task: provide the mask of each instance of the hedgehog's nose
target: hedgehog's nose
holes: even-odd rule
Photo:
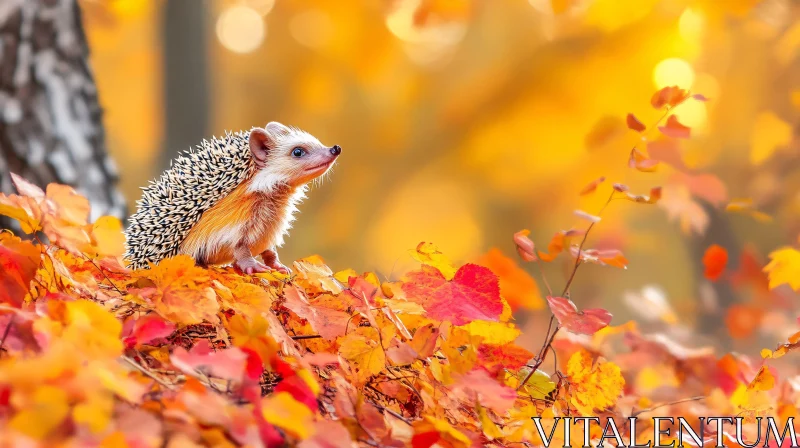
[[[335,146],[331,147],[330,152],[332,155],[337,156],[341,153],[341,147],[338,145],[333,145]]]

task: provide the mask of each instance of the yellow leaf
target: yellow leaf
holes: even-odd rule
[[[67,416],[69,412],[68,395],[63,389],[53,386],[46,385],[38,388],[32,398],[32,402],[17,412],[8,424],[9,427],[38,440],[44,439],[51,431],[59,426]]]
[[[122,325],[116,317],[107,311],[98,303],[86,300],[78,300],[65,303],[69,322],[62,336],[64,340],[73,344],[78,348],[84,351],[86,355],[91,356],[115,357],[121,355],[123,345],[120,339]]]
[[[770,261],[763,271],[768,273],[769,281],[769,288],[773,289],[782,284],[788,284],[792,289],[796,291],[800,289],[800,251],[790,247],[784,247],[769,254]]]
[[[763,112],[756,118],[751,138],[751,144],[750,161],[755,165],[759,165],[770,157],[777,148],[788,145],[792,139],[792,129],[791,125],[781,119],[771,111]]]
[[[448,442],[452,447],[465,448],[471,446],[471,442],[469,438],[461,432],[454,428],[445,420],[426,415],[423,420],[416,421],[413,426],[415,437],[424,434],[437,434],[441,440]],[[440,444],[440,446],[448,446],[445,444]],[[424,438],[429,439],[429,435]]]
[[[347,285],[350,277],[358,277],[358,273],[352,268],[349,268],[338,272],[334,274],[334,278],[343,284]]]
[[[572,404],[584,415],[591,415],[596,410],[603,410],[613,405],[622,392],[625,382],[618,366],[610,362],[598,362],[593,365],[591,355],[585,350],[580,350],[571,356],[568,362],[567,371],[572,387]]]
[[[423,264],[429,265],[438,269],[447,280],[451,280],[454,276],[457,270],[453,266],[449,259],[432,243],[421,242],[414,250],[409,250],[409,252],[414,259]]]
[[[255,315],[249,320],[244,317],[240,314],[234,314],[228,321],[227,327],[231,336],[233,344],[238,347],[246,347],[255,351],[261,358],[265,362],[278,352],[278,345],[268,333],[269,327],[268,321],[262,315]]]
[[[103,216],[93,224],[92,233],[93,240],[95,245],[98,256],[105,256],[118,257],[123,255],[124,251],[125,236],[122,231],[122,227],[121,222],[117,218],[109,216]]]
[[[103,439],[100,443],[100,448],[128,448],[129,446],[127,443],[124,433],[120,431],[115,431]]]
[[[503,436],[503,434],[497,426],[489,417],[486,411],[486,409],[479,404],[477,404],[476,411],[478,415],[480,423],[484,433],[489,440],[493,440],[499,438]]]
[[[467,331],[474,336],[481,336],[484,343],[499,345],[507,344],[514,341],[520,335],[520,329],[513,324],[507,323],[476,320],[460,327]]]
[[[263,416],[266,421],[302,440],[312,436],[314,427],[312,411],[305,405],[297,401],[287,392],[279,392],[264,399],[263,408]]]
[[[760,353],[762,358],[764,359],[768,359],[773,357],[773,353],[772,350],[768,349],[762,349]]]
[[[353,367],[356,376],[360,381],[364,381],[371,376],[379,373],[384,369],[386,362],[385,352],[378,341],[377,331],[371,328],[367,328],[376,334],[374,338],[368,338],[361,334],[354,332],[339,338],[339,342],[340,346],[339,351],[340,356],[350,362]]]
[[[113,397],[109,395],[97,394],[91,394],[84,403],[80,403],[75,406],[73,410],[73,420],[77,423],[81,423],[87,425],[92,433],[97,434],[101,433],[109,423],[112,413],[114,404]]]
[[[543,399],[554,390],[556,386],[547,373],[537,369],[529,378],[522,390],[533,399]],[[522,368],[517,375],[518,383],[525,379],[530,371],[530,368]]]
[[[33,233],[41,229],[41,213],[32,198],[14,195],[8,196],[0,192],[0,215],[4,215],[17,220],[20,224],[23,231],[29,234]]]
[[[747,387],[748,390],[761,391],[765,391],[770,390],[774,387],[775,383],[774,377],[767,366],[762,366],[757,374]]]

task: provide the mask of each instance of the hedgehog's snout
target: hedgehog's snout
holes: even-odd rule
[[[334,145],[334,146],[330,148],[330,152],[333,156],[337,156],[341,154],[341,147],[338,145]]]

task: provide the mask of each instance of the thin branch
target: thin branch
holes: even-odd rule
[[[702,400],[706,398],[705,396],[696,396],[694,397],[686,398],[671,402],[664,403],[660,404],[631,413],[631,417],[635,417],[643,413],[649,412],[658,409],[662,407],[688,402],[698,401]]]
[[[167,383],[162,379],[149,370],[139,364],[132,359],[124,355],[120,357],[129,364],[147,376],[154,380],[159,384],[169,390],[174,390],[174,386]]]
[[[16,314],[11,314],[7,325],[2,337],[2,339],[0,339],[0,349],[2,349],[7,338],[10,332],[10,330],[16,316]]]
[[[300,340],[313,339],[322,338],[322,336],[317,334],[318,335],[307,335],[291,336],[291,339],[296,340]]]

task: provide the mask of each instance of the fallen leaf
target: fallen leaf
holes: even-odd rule
[[[19,307],[23,302],[30,288],[30,284],[33,279],[40,264],[41,254],[38,248],[32,244],[8,233],[0,232],[0,303],[6,303]]]
[[[610,362],[599,361],[593,364],[591,355],[585,350],[580,350],[571,356],[567,364],[566,374],[570,378],[572,403],[582,415],[594,415],[594,411],[602,411],[612,406],[621,394],[625,383],[618,366]]]
[[[409,300],[418,303],[424,307],[431,318],[450,321],[455,325],[462,325],[477,319],[493,321],[497,321],[503,310],[498,277],[487,268],[472,264],[466,264],[459,269],[451,281],[447,281],[440,271],[424,264],[423,269],[409,273],[402,287]]]

